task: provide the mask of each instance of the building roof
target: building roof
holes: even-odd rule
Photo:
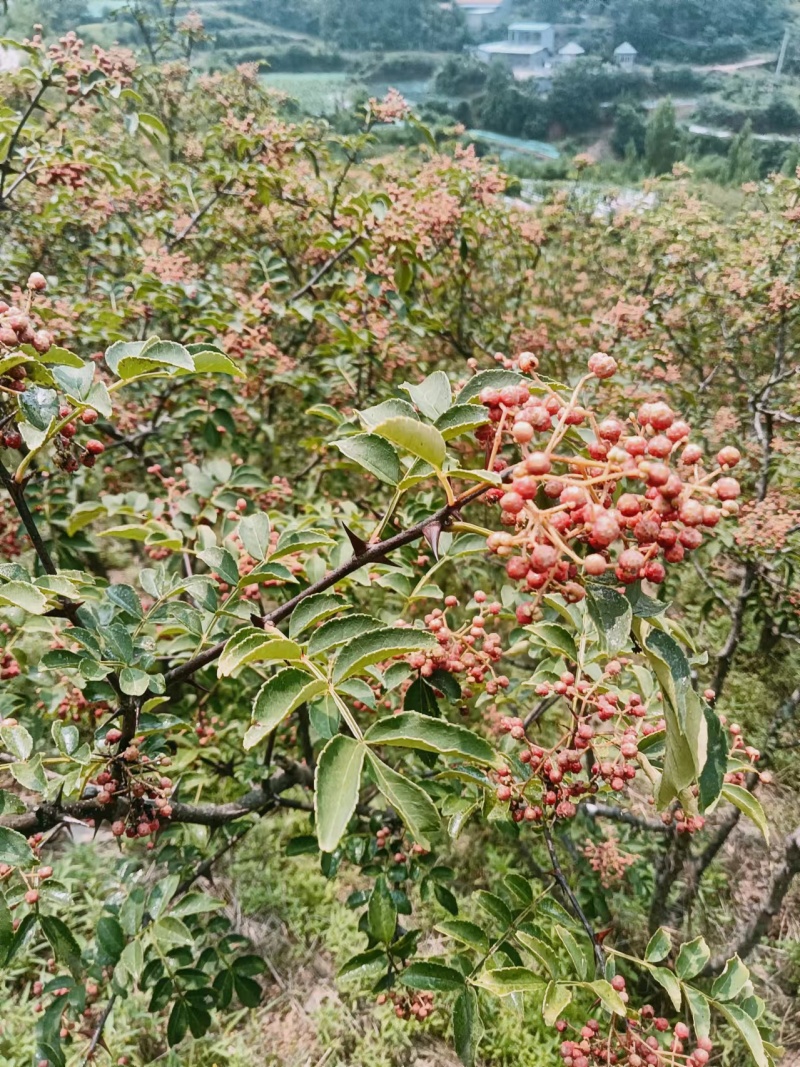
[[[614,53],[616,55],[638,55],[637,51],[627,40],[615,48]]]
[[[549,23],[525,22],[516,22],[509,25],[509,31],[530,32],[541,33],[551,29],[552,25]]]
[[[490,42],[476,46],[476,51],[486,52],[494,54],[523,55],[529,56],[544,52],[549,52],[549,49],[535,44],[527,44],[515,42],[502,41],[498,42]]]
[[[575,42],[569,42],[560,49],[558,54],[569,56],[577,56],[585,54],[585,49]]]

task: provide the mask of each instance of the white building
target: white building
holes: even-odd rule
[[[485,43],[476,47],[473,52],[477,58],[485,62],[499,62],[516,71],[539,70],[549,66],[554,50],[554,28],[548,23],[514,23],[509,26],[508,40]]]
[[[456,6],[463,12],[469,33],[478,34],[484,30],[501,24],[507,20],[511,14],[512,0],[454,0]]]
[[[557,51],[557,63],[562,64],[569,63],[585,55],[585,49],[575,42],[569,42]]]
[[[638,52],[627,40],[615,48],[614,53],[614,57],[616,62],[621,68],[631,70],[635,65]]]
[[[516,22],[509,25],[508,36],[509,41],[518,44],[535,45],[539,47],[548,49],[552,54],[555,50],[555,36],[553,27],[550,23]]]

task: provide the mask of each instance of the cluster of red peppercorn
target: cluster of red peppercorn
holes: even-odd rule
[[[11,653],[3,649],[0,649],[0,680],[9,680],[20,675],[20,668],[18,663]]]
[[[589,1067],[593,1064],[615,1065],[621,1067],[706,1067],[713,1046],[709,1038],[698,1037],[692,1050],[687,1054],[686,1043],[690,1037],[690,1030],[685,1023],[679,1022],[672,1029],[667,1018],[657,1016],[652,1006],[646,1004],[640,1011],[638,1021],[628,1020],[624,1031],[613,1028],[604,1034],[597,1019],[589,1019],[576,1033],[576,1037],[564,1040],[559,1048],[564,1067]],[[617,975],[610,983],[623,1000],[627,1000],[624,977]],[[565,1033],[570,1024],[561,1019],[556,1025],[559,1032]],[[657,1034],[666,1034],[671,1030],[672,1035],[666,1048]]]
[[[110,707],[107,702],[90,702],[79,688],[71,687],[65,692],[56,709],[56,716],[63,721],[69,719],[77,724],[85,719],[90,726],[94,721],[109,713]],[[40,711],[45,711],[45,706],[43,702],[36,706]]]
[[[140,752],[141,739],[135,738],[119,756],[115,756],[91,783],[97,787],[96,802],[104,806],[116,805],[122,798],[128,803],[125,818],[116,818],[110,826],[114,837],[143,838],[155,834],[172,815],[170,797],[173,787],[172,779],[160,773],[159,769],[170,766],[169,757],[159,757],[156,765],[147,754]],[[120,730],[114,728],[107,730],[104,741],[107,746],[114,746],[123,738]]]
[[[105,450],[105,445],[97,438],[90,438],[81,444],[73,440],[78,432],[77,422],[72,421],[73,411],[67,406],[62,406],[59,411],[59,417],[63,422],[56,438],[55,462],[58,467],[68,473],[75,473],[80,465],[93,468],[97,459]],[[89,407],[80,412],[79,417],[81,424],[88,426],[97,421],[98,413]]]
[[[0,503],[0,558],[7,561],[21,554],[23,548],[19,540],[20,524],[18,515],[11,509]]]
[[[407,658],[407,662],[425,678],[431,677],[436,669],[442,669],[454,675],[465,675],[468,682],[477,685],[485,685],[486,691],[493,695],[510,684],[508,677],[495,675],[492,666],[502,658],[501,635],[495,631],[487,630],[487,623],[500,614],[503,606],[498,602],[487,602],[487,595],[479,590],[472,596],[479,610],[467,621],[454,628],[447,612],[458,607],[458,599],[453,595],[445,597],[445,610],[437,608],[425,615],[424,620],[428,629],[437,639],[440,648],[427,652],[414,652]],[[468,688],[462,691],[463,699],[469,699],[474,693]]]
[[[740,461],[738,449],[725,447],[716,456],[717,465],[704,471],[700,446],[687,442],[691,427],[664,402],[646,403],[624,420],[612,415],[598,422],[592,410],[577,403],[582,389],[592,379],[609,379],[617,369],[614,358],[598,352],[589,359],[589,369],[567,402],[536,374],[537,357],[525,352],[516,361],[521,372],[532,375],[530,383],[483,389],[479,399],[488,409],[491,423],[475,433],[487,450],[487,467],[496,471],[507,471],[510,462],[499,451],[510,437],[524,457],[515,464],[508,489],[492,489],[487,497],[500,503],[502,524],[512,529],[492,533],[488,539],[488,550],[505,559],[508,576],[532,592],[559,591],[570,602],[585,597],[581,577],[599,577],[611,569],[620,583],[629,584],[643,578],[658,584],[665,579],[665,563],[676,563],[703,542],[703,530],[712,530],[722,517],[738,513],[739,482],[725,473]],[[585,427],[595,435],[588,444],[568,433],[572,427]]]
[[[546,748],[529,740],[522,718],[502,717],[499,728],[523,746],[518,759],[531,769],[529,779],[516,780],[508,767],[498,769],[496,794],[499,801],[509,804],[514,821],[541,822],[549,809],[558,818],[570,818],[577,813],[576,799],[597,793],[602,785],[615,792],[624,791],[637,774],[638,739],[664,727],[660,717],[645,722],[648,712],[639,695],[633,692],[624,698],[607,686],[623,669],[628,661],[612,660],[600,680],[593,682],[586,678],[577,679],[571,671],[565,671],[556,683],[541,682],[535,690],[542,698],[557,695],[570,702],[571,714],[569,724],[553,745]]]
[[[419,1021],[423,1021],[435,1011],[433,994],[429,992],[419,992],[410,994],[391,991],[387,993],[382,993],[377,996],[377,1004],[383,1004],[389,1001],[394,1005],[395,1014],[398,1018],[405,1019],[414,1018]]]
[[[0,301],[0,354],[18,349],[21,344],[31,344],[39,354],[46,354],[54,343],[49,331],[35,328],[31,305],[33,294],[47,289],[47,280],[40,272],[34,272],[28,278],[27,287],[28,293],[22,308]],[[94,466],[98,456],[105,451],[105,444],[92,437],[79,446],[73,441],[78,429],[76,421],[72,421],[72,408],[63,405],[59,412],[60,423],[55,441],[55,463],[61,469],[69,473],[77,471],[80,464],[86,467]],[[24,363],[11,368],[0,379],[0,385],[8,392],[26,392],[28,373]],[[0,438],[0,446],[18,451],[23,445],[23,438],[17,426],[6,424]],[[88,427],[98,420],[98,413],[89,407],[75,414],[82,424]]]

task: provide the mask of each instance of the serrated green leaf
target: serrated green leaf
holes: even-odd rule
[[[356,978],[361,980],[374,976],[385,969],[388,965],[388,958],[385,951],[377,947],[351,957],[340,969],[337,976],[341,979],[348,978]]]
[[[11,606],[20,608],[30,614],[41,615],[47,610],[48,600],[37,587],[29,583],[18,581],[9,581],[0,584],[0,606]]]
[[[364,744],[344,735],[337,735],[330,740],[320,754],[315,773],[315,795],[314,800],[317,837],[322,852],[332,852],[338,844],[355,809],[359,794],[362,769],[367,750]]]
[[[664,967],[660,967],[653,965],[648,965],[647,970],[656,982],[661,985],[669,997],[676,1012],[680,1010],[682,1001],[681,992],[681,984],[672,971]]]
[[[693,978],[701,972],[710,958],[710,950],[705,940],[701,935],[691,941],[681,945],[675,964],[677,974],[681,979],[686,980]]]
[[[436,930],[441,933],[464,944],[480,953],[488,953],[490,945],[489,939],[483,930],[476,924],[470,921],[453,919],[445,921],[437,925]]]
[[[717,977],[711,986],[711,996],[716,999],[725,1001],[733,999],[741,993],[750,978],[750,971],[737,955],[727,960],[724,970]]]
[[[254,627],[243,627],[234,634],[225,645],[218,664],[218,677],[227,677],[242,666],[254,662],[272,662],[286,660],[300,660],[303,651],[295,642],[281,636],[276,636],[274,631],[267,631]]]
[[[393,627],[383,627],[362,635],[348,642],[340,651],[334,664],[333,679],[336,683],[361,672],[368,666],[400,655],[423,650],[431,650],[439,645],[434,636],[420,629]]]
[[[526,968],[517,966],[482,971],[474,980],[474,984],[488,991],[494,995],[502,997],[518,993],[532,992],[541,993],[547,983],[541,976]]]
[[[571,634],[566,628],[554,623],[539,623],[535,625],[524,627],[538,638],[539,642],[550,650],[565,656],[574,663],[577,659],[577,647]]]
[[[659,927],[650,939],[645,951],[645,960],[652,963],[658,963],[667,957],[671,950],[671,938],[668,930],[664,927]]]
[[[711,1022],[711,1015],[708,1001],[704,994],[692,986],[684,983],[682,990],[692,1015],[695,1033],[699,1037],[709,1037]]]
[[[33,748],[33,738],[27,729],[21,725],[0,727],[0,741],[9,753],[19,760],[27,760],[31,755]]]
[[[435,421],[449,409],[452,402],[452,392],[449,379],[445,371],[435,371],[426,377],[423,381],[416,385],[406,383],[401,386],[409,395],[414,404],[426,418]]]
[[[717,1003],[716,1007],[738,1032],[752,1055],[757,1067],[770,1067],[770,1060],[764,1047],[763,1040],[756,1024],[750,1016],[742,1009],[736,1005],[732,1004]]]
[[[438,811],[426,792],[413,782],[399,774],[382,761],[370,750],[366,749],[367,760],[373,777],[378,788],[388,802],[400,816],[418,843],[427,850],[431,847],[430,836],[439,832],[441,823]]]
[[[481,764],[490,765],[496,760],[496,754],[487,742],[465,727],[453,725],[447,722],[414,712],[407,712],[377,721],[364,736],[367,744],[407,747],[469,760]]]
[[[300,705],[312,699],[327,689],[326,681],[312,677],[308,672],[296,667],[288,667],[279,671],[264,683],[258,692],[253,703],[253,723],[247,731],[244,740],[244,749],[248,750],[256,745],[274,729]]]
[[[546,1026],[553,1026],[572,999],[572,991],[565,985],[550,981],[547,985],[543,998],[542,1013]]]
[[[289,633],[293,639],[311,626],[342,612],[348,605],[347,599],[335,593],[325,592],[309,596],[302,600],[294,610],[290,619]]]
[[[18,832],[7,827],[0,826],[0,862],[15,867],[26,867],[33,862],[33,854],[26,838]]]
[[[633,614],[630,601],[615,590],[598,584],[593,584],[587,587],[587,608],[600,636],[601,642],[606,651],[614,655],[628,645]]]
[[[75,978],[80,974],[81,949],[69,928],[63,920],[56,916],[50,915],[40,915],[39,920],[42,931],[50,944],[56,959],[60,962],[66,963]]]
[[[373,432],[429,464],[435,469],[442,470],[446,457],[446,443],[441,433],[434,427],[405,416],[395,416],[374,427]]]
[[[480,405],[468,404],[457,404],[442,414],[436,419],[435,426],[440,432],[446,442],[466,433],[472,432],[489,421],[488,411]]]
[[[457,1053],[464,1067],[475,1067],[477,1056],[477,1050],[484,1031],[480,1015],[478,998],[474,989],[467,987],[460,993],[455,1002],[453,1010],[453,1021],[454,1041]]]
[[[250,556],[259,561],[265,560],[270,547],[270,537],[271,525],[268,515],[262,511],[241,518],[239,525],[239,533],[243,546]]]
[[[625,1018],[627,1014],[627,1009],[619,994],[612,986],[609,982],[603,979],[599,979],[591,982],[586,983],[586,987],[592,990],[599,998],[604,1006],[612,1015],[615,1014]]]
[[[170,946],[190,946],[194,944],[194,938],[185,923],[175,915],[165,915],[156,922],[151,929],[151,934],[159,944]]]
[[[358,464],[380,480],[393,486],[398,484],[402,476],[402,470],[398,455],[390,443],[382,437],[371,433],[364,433],[332,442],[345,456]]]
[[[322,624],[311,636],[308,643],[307,650],[309,656],[315,656],[344,644],[368,632],[381,629],[384,624],[370,615],[356,614],[330,620]]]
[[[464,386],[456,398],[456,404],[464,404],[477,399],[481,391],[485,388],[501,389],[507,386],[520,384],[525,380],[522,375],[514,371],[499,369],[493,369],[480,372],[472,377]]]
[[[394,940],[397,921],[397,910],[384,877],[380,875],[376,880],[368,905],[368,917],[370,932],[377,941],[389,944]]]
[[[744,787],[726,783],[722,787],[721,791],[723,798],[735,805],[744,815],[752,821],[761,832],[767,842],[769,841],[769,828],[764,810],[759,800]]]
[[[407,968],[400,972],[399,978],[402,983],[410,988],[423,991],[444,992],[459,990],[463,990],[465,986],[464,976],[458,971],[441,963],[430,960],[422,960],[413,963]]]

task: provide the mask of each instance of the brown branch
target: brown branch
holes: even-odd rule
[[[324,263],[319,269],[300,289],[295,292],[288,298],[287,303],[291,303],[301,298],[314,288],[323,277],[362,240],[362,235],[357,234],[338,252]]]
[[[638,816],[633,813],[616,806],[595,803],[591,801],[583,804],[579,809],[592,818],[602,818],[626,824],[638,829],[656,833],[669,834],[673,832],[673,828],[665,824],[660,820],[653,820]]]
[[[276,804],[280,794],[297,785],[313,789],[313,771],[302,763],[291,763],[286,768],[270,778],[265,786],[254,788],[235,801],[224,803],[187,804],[176,800],[171,802],[172,814],[169,822],[219,827],[251,814],[259,814]],[[85,798],[71,803],[45,802],[22,814],[2,817],[0,824],[28,836],[55,827],[67,817],[84,821],[91,818],[97,821],[124,818],[128,808],[127,800],[122,798],[114,804],[100,805],[95,798]]]
[[[44,94],[51,85],[50,76],[44,76],[37,91],[31,99],[27,108],[23,114],[9,141],[6,151],[4,163],[0,164],[0,210],[3,207],[7,198],[4,194],[7,175],[12,172],[13,162],[13,155],[20,137],[26,125]]]
[[[566,878],[560,865],[549,825],[545,824],[543,828],[545,841],[552,866],[554,878],[567,899],[571,909],[585,931],[591,942],[598,973],[603,975],[605,967],[605,955],[601,944],[597,939],[593,928]]]
[[[382,562],[387,555],[423,537],[426,529],[432,522],[439,522],[443,529],[447,528],[453,516],[467,503],[485,494],[492,486],[488,484],[482,484],[464,495],[459,501],[446,505],[414,526],[391,537],[371,545],[362,553],[358,554],[291,599],[260,618],[260,626],[276,625],[290,616],[300,602],[309,596],[330,588],[346,577],[365,566]],[[227,638],[170,671],[165,676],[167,687],[183,681],[219,657],[227,642]],[[516,468],[511,467],[503,474],[512,477]]]
[[[775,916],[779,914],[786,896],[796,875],[800,874],[800,826],[785,838],[784,854],[780,865],[773,875],[767,892],[758,911],[733,943],[722,953],[711,959],[702,972],[703,976],[710,976],[718,974],[723,970],[727,959],[735,955],[745,959],[759,943],[768,931]]]

